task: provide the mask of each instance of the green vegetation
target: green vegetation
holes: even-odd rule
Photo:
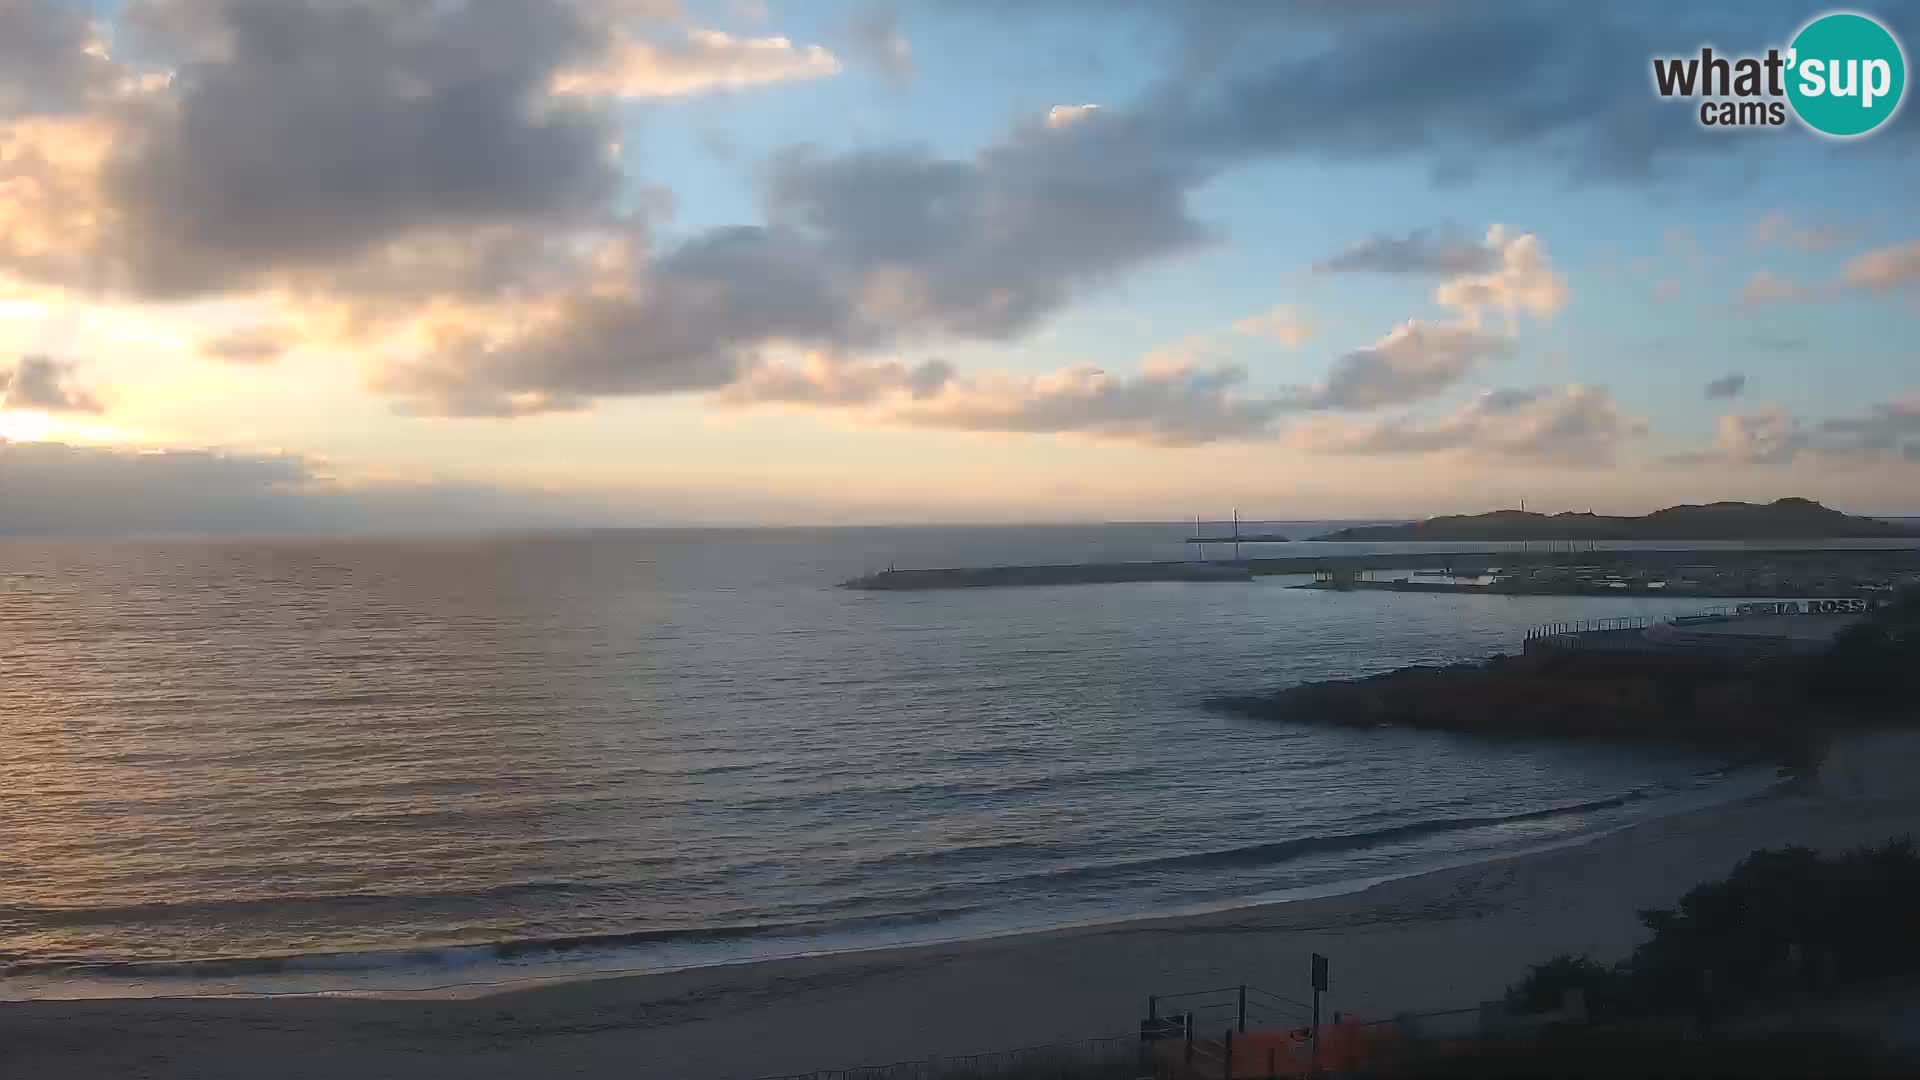
[[[1831,858],[1797,847],[1753,852],[1724,880],[1702,884],[1687,893],[1675,908],[1643,911],[1640,918],[1654,935],[1625,960],[1609,968],[1584,957],[1562,955],[1533,968],[1506,993],[1508,1006],[1520,1013],[1557,1009],[1570,988],[1584,991],[1590,1014],[1600,1018],[1705,1015],[1725,1009],[1759,1005],[1795,993],[1920,971],[1920,860],[1911,837]]]

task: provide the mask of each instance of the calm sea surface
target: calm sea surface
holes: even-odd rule
[[[1205,696],[1512,650],[1532,623],[1691,610],[1701,601],[1337,593],[1289,590],[1284,579],[887,594],[836,590],[836,581],[881,567],[1179,557],[1185,526],[632,532],[454,538],[231,541],[0,541],[0,997],[434,987],[603,969],[643,969],[954,937],[1304,894],[1546,843],[1748,790],[1772,779],[1665,752],[1255,722],[1202,711]]]

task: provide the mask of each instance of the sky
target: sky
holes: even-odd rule
[[[1906,107],[1866,138],[1831,140],[1801,125],[1718,131],[1652,89],[1651,57],[1784,46],[1823,5],[1768,0],[1696,4],[1241,0],[0,0],[0,532],[315,530],[578,524],[787,524],[1405,517],[1504,508],[1644,512],[1671,503],[1806,496],[1858,513],[1920,514],[1920,114]],[[1920,40],[1920,8],[1864,6],[1904,40]]]

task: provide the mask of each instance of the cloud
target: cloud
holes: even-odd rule
[[[1481,365],[1510,355],[1518,318],[1523,313],[1545,321],[1566,304],[1569,293],[1563,279],[1553,270],[1537,235],[1496,224],[1488,229],[1483,244],[1468,244],[1442,232],[1421,229],[1402,238],[1377,237],[1319,264],[1325,272],[1371,271],[1441,276],[1432,296],[1436,302],[1459,310],[1459,321],[1436,323],[1410,319],[1373,344],[1341,355],[1333,364],[1323,386],[1302,396],[1303,407],[1318,409],[1370,409],[1409,403],[1454,387]],[[1483,328],[1483,313],[1490,309],[1505,314],[1505,334]],[[1252,319],[1235,327],[1249,334],[1268,324]],[[1280,329],[1291,327],[1282,308],[1264,319],[1281,315]]]
[[[862,179],[876,171],[876,163],[833,158],[821,175],[804,174],[790,189],[771,183],[774,218],[790,227],[791,254],[753,271],[767,280],[739,310],[701,311],[694,320],[703,328],[725,326],[741,341],[766,349],[799,341],[817,350],[803,363],[770,363],[747,348],[697,350],[681,388],[721,387],[720,401],[866,407],[901,394],[913,370],[894,360],[865,361],[845,355],[897,342],[900,327],[928,321],[929,333],[994,337],[1025,322],[1007,322],[1006,293],[981,306],[965,245],[1001,229],[949,227],[943,216],[927,221],[928,198],[891,205],[878,194],[903,184],[875,185],[872,198],[840,172]],[[939,368],[939,379],[917,386],[911,403],[886,410],[895,423],[990,430],[1074,432],[1167,445],[1269,435],[1284,414],[1306,410],[1371,409],[1417,401],[1454,386],[1481,365],[1511,353],[1511,339],[1466,322],[1436,323],[1413,320],[1373,344],[1337,358],[1322,386],[1250,394],[1241,389],[1247,372],[1232,365],[1206,367],[1192,361],[1193,348],[1158,351],[1140,376],[1116,376],[1087,363],[1035,379],[992,373],[970,376]],[[1535,236],[1495,226],[1486,234],[1495,269],[1443,279],[1436,293],[1474,317],[1482,305],[1549,316],[1565,301],[1565,288],[1550,268]],[[741,231],[739,252],[711,264],[715,285],[696,291],[703,303],[724,302],[747,271],[730,260],[777,251],[769,234]],[[922,185],[953,193],[939,206],[945,216],[967,210],[974,173],[922,158],[919,162],[881,161],[896,169],[911,163],[929,172]],[[1282,305],[1234,324],[1236,332],[1297,344],[1312,332],[1296,309]],[[629,345],[650,339],[640,324],[675,325],[679,317],[662,308],[621,332],[594,335]],[[578,395],[608,392],[605,383],[558,381],[549,370],[536,384]],[[887,268],[836,288],[833,266],[846,262]],[[833,257],[809,253],[808,236],[831,237],[849,253]],[[1071,242],[1031,256],[1058,260],[1086,241],[1068,232]],[[1112,258],[1111,236],[1090,249],[1090,266]],[[553,350],[542,348],[509,364],[515,370],[535,366]],[[449,387],[468,383],[476,368],[463,364],[448,376]],[[709,341],[713,330],[702,329],[672,339]],[[789,312],[769,308],[771,298],[799,301]],[[1051,307],[1052,278],[1033,285]],[[599,377],[610,374],[598,361],[584,365]],[[909,275],[910,259],[935,258]],[[434,387],[420,383],[418,394],[432,400]],[[937,269],[941,278],[916,277]]]
[[[1705,450],[1674,455],[1669,460],[1680,465],[1719,462],[1740,465],[1784,465],[1805,459],[1845,467],[1892,461],[1920,462],[1920,397],[1874,404],[1862,414],[1827,418],[1810,427],[1780,405],[1771,405],[1751,413],[1721,416],[1713,444]]]
[[[283,502],[288,492],[310,479],[305,464],[292,457],[240,457],[208,452],[139,452],[48,443],[16,443],[0,440],[0,533],[51,533],[77,535],[136,532],[207,531],[275,524],[294,525]]]
[[[1860,233],[1857,229],[1832,223],[1814,224],[1800,223],[1783,210],[1773,210],[1756,220],[1749,230],[1750,241],[1757,247],[1781,247],[1804,253],[1821,253],[1850,242]]]
[[[1511,342],[1469,326],[1408,321],[1372,345],[1345,354],[1336,360],[1323,387],[1310,398],[1315,408],[1366,409],[1412,402],[1457,384],[1482,363],[1508,356]]]
[[[864,150],[835,154],[800,148],[768,164],[763,185],[768,224],[710,229],[659,255],[628,248],[622,272],[542,298],[496,333],[446,327],[427,356],[394,365],[379,384],[423,411],[441,411],[444,402],[497,400],[500,395],[553,394],[562,398],[715,389],[732,381],[770,347],[846,352],[881,350],[930,339],[1011,340],[1086,291],[1148,260],[1201,244],[1207,233],[1187,214],[1183,178],[1056,159],[1047,144],[1056,136],[1039,129],[966,160],[939,157],[924,149]]]
[[[911,365],[895,360],[862,360],[816,353],[797,360],[762,362],[719,393],[718,400],[727,404],[784,404],[843,409],[866,421],[892,426],[979,432],[1080,435],[1106,441],[1172,447],[1272,437],[1285,415],[1301,407],[1295,393],[1256,394],[1245,391],[1246,370],[1229,364],[1209,367],[1178,361],[1149,361],[1137,375],[1113,374],[1094,364],[1077,364],[1038,376],[996,372],[962,374],[938,360]]]
[[[104,405],[92,391],[74,386],[72,381],[76,368],[74,364],[41,356],[27,356],[19,359],[10,370],[0,370],[0,409],[87,413],[96,414],[104,412]]]
[[[183,0],[148,0],[125,18],[168,24],[188,57],[165,95],[126,109],[98,185],[114,228],[99,253],[136,292],[181,297],[258,286],[270,273],[346,263],[409,237],[507,222],[556,228],[609,212],[619,185],[613,118],[596,104],[547,95],[553,71],[593,55],[604,31],[567,0],[533,0],[512,4],[377,4],[367,0],[270,0],[188,4]]]
[[[962,373],[937,360],[915,365],[821,349],[781,359],[762,357],[740,369],[712,375],[717,402],[735,405],[774,403],[852,411],[874,421],[905,426],[1008,432],[1079,434],[1110,440],[1169,446],[1277,436],[1290,417],[1314,411],[1375,409],[1424,399],[1458,384],[1481,365],[1511,353],[1511,339],[1464,323],[1415,322],[1404,323],[1373,344],[1338,357],[1319,387],[1287,386],[1264,392],[1248,390],[1244,367],[1199,362],[1213,339],[1203,334],[1148,353],[1138,375],[1117,375],[1094,363],[1080,363],[1038,377],[1001,372]],[[1235,324],[1236,332],[1285,340],[1302,338],[1311,330],[1290,306],[1284,305]],[[1488,395],[1482,407],[1490,416],[1505,402],[1525,404],[1507,392]]]
[[[1808,286],[1765,269],[1754,272],[1742,289],[1740,295],[1741,302],[1749,306],[1766,306],[1809,301],[1820,295],[1820,290],[1812,286]]]
[[[113,65],[100,52],[84,6],[56,0],[5,0],[0,3],[0,119],[19,113],[63,113],[78,109],[108,92],[118,77]]]
[[[1708,382],[1703,389],[1704,397],[1710,400],[1724,400],[1738,397],[1745,391],[1748,377],[1743,373],[1735,372]]]
[[[1079,121],[1085,119],[1101,108],[1101,105],[1088,103],[1077,105],[1055,105],[1050,108],[1046,117],[1046,124],[1049,128],[1060,129]]]
[[[1270,339],[1289,347],[1296,347],[1314,335],[1315,327],[1292,305],[1280,304],[1261,314],[1242,319],[1233,324],[1233,330],[1243,335]]]
[[[1764,269],[1756,271],[1741,290],[1741,302],[1753,306],[1822,301],[1841,295],[1844,288],[1874,293],[1887,293],[1912,289],[1920,284],[1920,240],[1905,244],[1888,246],[1863,253],[1848,260],[1835,278],[1812,284],[1803,283]]]
[[[1859,255],[1848,261],[1842,269],[1842,281],[1851,287],[1873,291],[1887,291],[1914,287],[1920,284],[1920,240],[1906,244],[1884,247]]]
[[[263,291],[303,333],[339,336],[380,361],[373,383],[413,413],[501,417],[584,408],[601,396],[715,391],[752,381],[737,397],[773,399],[819,386],[768,382],[768,356],[795,353],[840,357],[832,399],[876,375],[844,365],[946,340],[1009,341],[1138,267],[1198,248],[1213,237],[1194,217],[1188,196],[1226,170],[1263,157],[1428,155],[1477,164],[1496,152],[1546,150],[1560,163],[1580,159],[1579,110],[1550,94],[1532,117],[1484,121],[1477,108],[1508,109],[1513,91],[1479,85],[1487,70],[1430,56],[1429,33],[1496,67],[1520,62],[1528,79],[1576,77],[1599,63],[1578,50],[1516,60],[1472,36],[1483,29],[1504,43],[1559,33],[1555,20],[1476,6],[1444,17],[1414,5],[1393,19],[1304,10],[1322,41],[1265,54],[1254,44],[1285,28],[1258,16],[1241,52],[1191,90],[1160,83],[1132,103],[1030,117],[977,154],[953,158],[913,144],[836,152],[804,146],[776,156],[762,172],[762,222],[701,230],[664,245],[650,230],[654,202],[632,205],[610,94],[662,93],[825,69],[793,43],[701,32],[670,40],[626,3],[544,0],[511,5],[375,3],[371,0],[130,0],[127,13],[176,72],[163,88],[101,118],[93,158],[37,189],[73,199],[72,227],[10,256],[0,227],[0,260],[50,274],[59,235],[83,238],[74,276],[161,297]],[[1414,322],[1336,361],[1321,390],[1233,397],[1235,405],[1375,409],[1439,392],[1511,344],[1477,328],[1488,313],[1551,318],[1568,297],[1534,235],[1495,226],[1478,245],[1434,230],[1334,256],[1342,268],[1434,273],[1436,302],[1458,310],[1465,325]],[[1115,400],[1160,393],[1176,411],[1205,401],[1206,378],[1119,377]],[[943,382],[939,399],[999,378]]]
[[[1270,437],[1279,418],[1297,407],[1290,397],[1243,394],[1246,370],[1230,365],[1208,368],[1178,365],[1150,368],[1134,376],[1113,375],[1095,365],[1085,364],[1030,378],[1002,375],[947,380],[937,392],[896,405],[886,415],[891,421],[912,426],[972,431],[1048,434],[1073,433],[1108,440],[1171,447]]]
[[[1431,275],[1450,277],[1491,272],[1501,265],[1503,256],[1499,248],[1472,238],[1455,228],[1443,226],[1415,229],[1403,235],[1377,234],[1315,264],[1314,269],[1322,273],[1350,273],[1359,272]]]
[[[862,56],[887,76],[896,79],[910,78],[915,70],[911,44],[898,25],[897,11],[891,3],[876,3],[870,5],[853,20],[851,28],[852,40]]]
[[[103,244],[109,218],[102,213],[97,174],[115,148],[115,130],[110,124],[86,117],[35,116],[0,124],[0,274],[62,288],[97,288],[102,282],[96,250]]]
[[[1488,229],[1485,247],[1498,254],[1498,266],[1485,272],[1463,274],[1449,278],[1435,289],[1434,299],[1439,303],[1461,309],[1472,323],[1478,324],[1483,308],[1503,312],[1510,327],[1521,312],[1542,319],[1553,317],[1565,304],[1569,295],[1564,279],[1552,270],[1537,235],[1515,231],[1497,224]]]
[[[295,344],[286,328],[271,326],[252,326],[211,337],[199,343],[199,351],[202,356],[227,363],[245,366],[260,366],[274,363]]]
[[[911,366],[896,360],[860,360],[816,351],[797,363],[766,360],[757,364],[719,393],[718,400],[730,404],[754,404],[775,403],[827,406],[866,405],[897,394],[922,399],[939,393],[956,375],[944,361],[930,360]]]
[[[566,68],[555,74],[551,89],[559,95],[595,95],[628,98],[661,98],[685,96],[720,89],[734,90],[788,81],[815,79],[839,74],[843,68],[837,57],[821,46],[797,46],[786,37],[739,38],[720,31],[688,28],[680,41],[663,42],[621,35],[611,48],[589,65]]]
[[[1920,397],[1877,404],[1860,416],[1829,418],[1818,426],[1820,437],[1832,451],[1853,456],[1872,457],[1894,454],[1907,461],[1920,461]]]
[[[1646,422],[1623,414],[1606,388],[1572,385],[1559,388],[1489,390],[1467,406],[1443,417],[1429,418],[1406,415],[1367,421],[1326,418],[1302,424],[1292,439],[1300,448],[1323,453],[1369,455],[1418,454],[1454,451],[1509,460],[1524,460],[1563,465],[1598,465],[1610,462],[1621,444],[1646,433]]]
[[[1682,287],[1679,281],[1667,279],[1655,283],[1649,291],[1649,302],[1656,304],[1665,304],[1678,297]]]
[[[1713,445],[1706,451],[1677,455],[1669,460],[1682,464],[1716,461],[1743,465],[1766,464],[1783,464],[1793,460],[1810,447],[1810,438],[1798,419],[1779,406],[1772,405],[1752,413],[1723,415],[1719,420]]]
[[[868,356],[946,340],[1007,341],[1133,269],[1207,243],[1188,196],[1228,167],[1283,148],[1230,139],[1155,90],[1127,108],[1075,108],[1068,124],[1028,120],[974,156],[954,158],[909,145],[832,152],[803,146],[778,155],[762,172],[763,224],[711,228],[659,247],[649,227],[658,200],[625,176],[610,94],[664,93],[825,71],[830,59],[773,38],[745,39],[698,30],[670,42],[653,6],[597,0],[528,0],[523,4],[382,4],[367,0],[129,0],[120,17],[172,76],[117,108],[37,138],[35,154],[8,155],[9,169],[45,172],[0,191],[29,190],[34,205],[12,216],[0,195],[0,226],[25,216],[61,226],[0,232],[0,261],[17,272],[149,297],[258,294],[307,340],[330,339],[381,359],[372,383],[413,413],[503,417],[586,407],[597,396],[712,391],[733,384],[778,349]],[[1494,228],[1467,272],[1444,276],[1435,297],[1476,322],[1485,310],[1550,316],[1566,295],[1531,235]],[[1358,372],[1336,371],[1329,403],[1411,375],[1412,353]]]
[[[114,27],[164,70],[144,74],[124,69],[97,44],[43,29],[33,40],[58,38],[65,64],[87,57],[116,71],[117,86],[137,85],[74,115],[44,111],[0,123],[0,269],[76,289],[162,298],[265,292],[293,293],[323,303],[377,293],[397,276],[384,271],[452,251],[517,254],[483,261],[489,288],[527,288],[591,236],[642,225],[658,198],[622,173],[621,127],[607,97],[673,95],[829,74],[839,68],[831,54],[776,38],[737,38],[718,31],[684,29],[662,38],[659,20],[670,5],[622,0],[530,0],[507,4],[396,4],[355,0],[129,0]],[[410,292],[459,292],[476,284],[475,259],[442,259],[435,278],[408,283]],[[13,25],[45,5],[15,3],[1,9]],[[42,12],[30,25],[53,26]]]
[[[950,9],[1039,16],[1049,11],[1123,11],[1171,26],[1168,71],[1135,112],[1159,139],[1177,139],[1193,152],[1221,160],[1284,155],[1334,161],[1399,159],[1428,162],[1436,180],[1465,178],[1490,168],[1534,167],[1579,182],[1643,183],[1680,173],[1692,161],[1717,158],[1766,143],[1765,135],[1736,131],[1705,140],[1689,111],[1650,92],[1644,59],[1708,40],[1729,54],[1779,43],[1824,9],[1812,0],[1689,7],[1682,12],[1640,4],[1518,5],[1502,0],[1370,3],[1176,4],[1118,1],[1034,0],[1020,3],[951,4]],[[1872,150],[1893,153],[1912,143],[1917,122],[1903,113]],[[1901,8],[1881,14],[1899,37],[1914,38],[1915,15]],[[1624,55],[1643,58],[1638,66],[1617,62]]]
[[[139,449],[0,441],[0,535],[73,535],[261,533],[422,530],[545,526],[631,520],[644,514],[610,504],[606,496],[589,498],[431,481],[343,482],[324,461],[291,454],[254,454],[202,449]]]

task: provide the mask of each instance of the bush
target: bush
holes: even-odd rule
[[[1640,915],[1653,937],[1611,970],[1585,957],[1561,956],[1533,968],[1506,993],[1509,1006],[1524,1013],[1556,1009],[1567,988],[1585,988],[1589,1010],[1599,1016],[1689,1014],[1759,1002],[1798,990],[1920,971],[1920,858],[1911,837],[1829,858],[1800,847],[1752,852],[1726,879],[1696,886],[1674,908],[1645,911]]]
[[[1544,963],[1531,967],[1525,977],[1506,991],[1505,1004],[1509,1011],[1519,1014],[1535,1014],[1555,1011],[1562,1007],[1570,990],[1582,990],[1589,1009],[1596,1012],[1608,1011],[1622,995],[1624,988],[1621,974],[1583,955],[1562,954]]]

